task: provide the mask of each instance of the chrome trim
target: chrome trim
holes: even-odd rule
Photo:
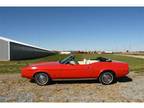
[[[98,78],[69,78],[67,79],[53,79],[53,81],[62,81],[75,80],[96,80]]]

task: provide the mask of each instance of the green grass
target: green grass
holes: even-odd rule
[[[20,73],[20,68],[25,66],[29,64],[35,63],[36,62],[51,61],[56,61],[64,58],[68,55],[60,55],[56,54],[58,55],[53,55],[46,57],[38,59],[27,60],[17,61],[1,61],[0,64],[0,73]],[[76,57],[79,61],[79,59],[88,58],[86,59],[92,58],[101,57],[99,56],[111,58],[112,60],[116,60],[125,62],[129,63],[130,69],[131,71],[140,72],[144,72],[143,69],[144,71],[144,59],[129,57],[117,55],[109,54],[76,54]]]

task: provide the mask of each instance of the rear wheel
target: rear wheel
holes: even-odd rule
[[[36,83],[41,86],[47,85],[50,81],[50,80],[49,76],[45,73],[39,73],[35,74],[34,78]]]
[[[115,76],[112,72],[108,71],[107,71],[105,72],[104,72],[100,75],[99,80],[102,84],[107,85],[112,84],[115,80]]]

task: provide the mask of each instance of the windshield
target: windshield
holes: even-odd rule
[[[62,60],[59,61],[59,63],[64,64],[69,64],[71,62],[69,61],[74,61],[75,57],[72,55],[71,55],[67,57]]]

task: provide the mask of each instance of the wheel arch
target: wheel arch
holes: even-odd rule
[[[103,70],[99,73],[98,78],[102,75],[101,74],[105,73],[106,72],[111,72],[114,76],[115,78],[116,76],[116,72],[111,69],[107,69]]]
[[[52,80],[51,76],[46,72],[42,71],[37,71],[39,72],[35,72],[32,77],[34,80],[35,75],[39,73],[43,73],[47,74],[50,80]]]

